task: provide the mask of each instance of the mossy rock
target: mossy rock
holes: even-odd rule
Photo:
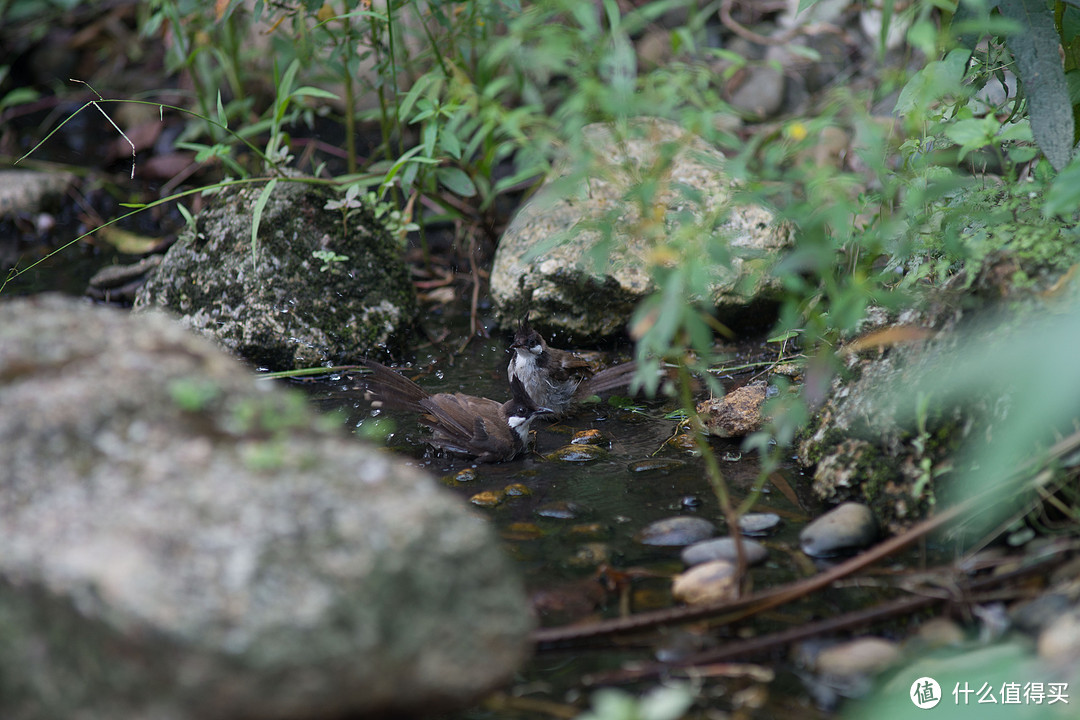
[[[331,193],[300,178],[283,178],[275,187],[263,209],[256,242],[251,239],[253,212],[264,186],[229,187],[211,198],[210,207],[199,215],[195,229],[189,228],[168,251],[161,266],[136,296],[135,308],[163,307],[179,315],[184,325],[215,338],[222,346],[258,366],[275,370],[354,362],[360,358],[400,348],[417,316],[416,299],[399,245],[370,209],[362,208],[345,222],[340,211],[324,209]],[[314,255],[318,251],[331,252],[340,259],[327,262]]]

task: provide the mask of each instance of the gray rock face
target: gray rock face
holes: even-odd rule
[[[745,306],[780,289],[760,272],[789,240],[790,230],[778,224],[770,211],[753,205],[731,206],[732,182],[722,174],[724,155],[701,139],[664,120],[645,118],[631,124],[629,137],[618,139],[607,125],[593,124],[583,130],[592,155],[588,178],[567,184],[582,162],[563,161],[541,191],[521,208],[500,240],[492,271],[491,295],[505,324],[516,323],[527,307],[535,324],[593,336],[620,333],[640,300],[656,290],[649,267],[667,263],[666,242],[682,233],[681,242],[700,242],[700,260],[718,271],[710,280],[712,299],[722,311]],[[655,180],[657,217],[643,221],[639,209],[624,198]],[[662,163],[662,153],[672,152],[670,166],[657,179],[648,177],[650,169]],[[551,238],[564,238],[568,241],[545,247]],[[723,254],[731,255],[726,263],[713,262]],[[596,264],[596,257],[608,259],[603,266]]]
[[[223,346],[259,366],[277,370],[354,362],[381,347],[398,343],[417,315],[415,297],[399,248],[370,210],[364,209],[344,224],[341,211],[324,209],[330,196],[324,191],[302,183],[279,181],[262,213],[254,262],[251,235],[254,208],[262,187],[229,188],[213,198],[213,206],[199,215],[197,231],[188,230],[169,250],[160,268],[138,292],[135,309],[160,306],[179,314],[184,325],[216,338]],[[332,252],[347,259],[328,263],[312,255],[317,251]]]
[[[312,414],[302,397],[256,380],[238,363],[157,312],[137,317],[52,296],[0,303],[0,638],[0,716],[7,720],[79,720],[360,717],[460,706],[508,678],[525,656],[531,623],[522,587],[489,527],[428,477],[383,455]]]

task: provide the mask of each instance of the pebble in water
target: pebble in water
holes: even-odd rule
[[[672,594],[675,599],[691,605],[698,605],[735,599],[738,595],[739,584],[734,563],[724,560],[714,560],[693,567],[684,573],[678,575],[673,578]]]
[[[500,491],[483,491],[470,496],[470,502],[475,505],[482,507],[495,507],[502,503],[505,498],[504,494]]]
[[[748,513],[739,518],[738,524],[741,531],[744,535],[757,536],[762,536],[769,535],[778,528],[781,522],[780,516],[774,513]]]
[[[535,511],[537,515],[548,518],[557,519],[574,519],[578,517],[581,511],[581,507],[575,503],[563,501],[555,501],[538,507]]]
[[[599,430],[592,429],[575,432],[570,444],[577,445],[586,444],[606,447],[610,446],[610,440],[603,435]]]
[[[847,501],[813,521],[802,530],[799,536],[802,551],[813,557],[828,557],[867,546],[877,538],[878,530],[876,522],[870,509],[865,505]]]
[[[572,462],[579,463],[584,462],[588,462],[602,458],[607,455],[607,451],[603,448],[596,445],[588,444],[571,444],[559,448],[545,457],[549,461]]]
[[[660,472],[666,472],[678,468],[684,467],[687,463],[682,460],[674,458],[649,458],[642,460],[633,462],[628,465],[629,471],[634,473],[651,472],[655,471]]]
[[[715,560],[726,560],[734,563],[737,559],[735,543],[732,537],[720,537],[696,543],[683,549],[681,556],[682,561],[687,565],[692,566]],[[749,539],[744,538],[742,542],[744,554],[748,565],[753,565],[764,561],[768,555],[768,550],[761,544]]]
[[[711,537],[716,534],[716,527],[707,520],[697,517],[677,516],[656,521],[647,526],[637,533],[634,538],[638,542],[645,545],[679,547],[689,545]]]

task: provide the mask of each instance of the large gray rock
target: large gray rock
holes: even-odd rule
[[[525,656],[531,623],[522,587],[490,527],[427,476],[365,445],[310,411],[302,396],[254,379],[241,365],[157,312],[138,317],[55,297],[0,303],[0,716],[6,720],[154,720],[382,716],[465,704],[509,677]]]
[[[164,261],[136,296],[135,309],[159,306],[173,310],[185,326],[216,338],[220,344],[257,365],[276,370],[353,362],[400,342],[417,315],[415,296],[400,248],[369,207],[357,208],[346,223],[341,211],[324,208],[331,196],[324,190],[292,179],[281,179],[262,212],[253,261],[251,237],[253,211],[263,187],[232,187],[211,198],[211,206],[199,215],[196,230],[188,229],[166,254]],[[348,259],[326,263],[312,254],[317,251],[331,252]]]
[[[522,206],[499,242],[491,277],[491,294],[504,324],[513,324],[529,308],[534,324],[592,336],[609,335],[622,331],[639,301],[656,290],[649,267],[678,260],[664,245],[683,232],[682,242],[700,242],[700,253],[687,253],[709,271],[712,299],[723,313],[745,309],[747,305],[777,297],[780,285],[763,272],[790,241],[790,229],[776,221],[771,211],[757,205],[731,205],[733,182],[723,174],[723,153],[667,120],[644,118],[631,124],[629,136],[619,140],[606,124],[588,125],[583,132],[590,156],[587,177],[579,177],[585,158],[563,161],[537,195]],[[648,191],[647,184],[656,181],[658,217],[643,223],[638,209],[625,199],[629,193]],[[659,164],[662,153],[673,152],[670,168],[657,179],[648,171]],[[660,233],[652,242],[644,237],[645,227]],[[545,248],[552,238],[563,238],[567,241]],[[722,254],[730,254],[726,264],[715,261]],[[597,256],[607,260],[600,266],[594,262]]]

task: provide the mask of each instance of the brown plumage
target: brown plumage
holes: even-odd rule
[[[366,386],[374,398],[388,407],[420,413],[420,422],[433,430],[428,444],[448,452],[475,458],[478,462],[491,463],[512,460],[525,449],[530,424],[535,417],[551,411],[532,401],[519,381],[511,383],[512,399],[503,404],[491,399],[457,393],[429,394],[414,382],[385,366],[373,361],[364,361],[363,365],[372,372]]]

